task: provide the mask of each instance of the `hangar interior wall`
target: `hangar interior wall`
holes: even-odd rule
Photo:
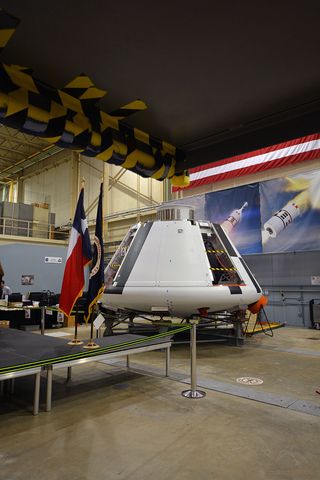
[[[71,162],[66,162],[50,169],[40,172],[36,175],[26,179],[24,187],[24,194],[23,203],[29,204],[38,203],[46,203],[50,205],[50,210],[56,214],[56,224],[62,224],[67,223],[68,219],[66,213],[70,211],[70,187],[72,176]]]
[[[147,219],[154,217],[155,213],[152,209],[146,213],[139,213],[140,209],[153,207],[163,201],[163,183],[149,178],[143,178],[129,171],[117,166],[107,164],[94,158],[85,157],[65,150],[29,168],[21,174],[19,181],[19,201],[27,204],[36,203],[48,203],[52,212],[56,213],[56,226],[65,225],[71,222],[73,217],[80,187],[81,180],[85,178],[85,207],[88,223],[94,223],[96,215],[96,209],[101,180],[104,179],[104,217],[113,217],[105,222],[105,240],[110,247],[116,242],[120,242],[130,226],[141,218]]]
[[[26,244],[12,243],[10,244],[0,245],[0,258],[5,273],[4,278],[7,285],[11,288],[13,292],[17,292],[26,293],[32,291],[38,291],[49,290],[58,293],[60,292],[64,269],[67,251],[67,246],[58,246],[35,244]],[[34,275],[34,285],[26,286],[21,284],[21,275]],[[44,263],[45,256],[58,257],[62,257],[62,263]]]
[[[85,207],[87,210],[99,194],[100,181],[103,174],[103,162],[95,159],[79,160],[78,156],[69,151],[65,151],[60,154],[53,156],[41,165],[37,165],[34,169],[27,172],[25,178],[20,179],[20,188],[24,191],[20,197],[20,201],[27,204],[36,203],[48,203],[52,212],[56,213],[56,226],[68,224],[73,217],[81,180],[83,177],[86,181],[85,194]],[[93,219],[96,211],[91,211],[88,216],[88,220]]]
[[[245,260],[269,298],[269,303],[266,309],[270,321],[280,322],[295,326],[306,327],[311,327],[309,309],[309,303],[311,299],[316,299],[320,300],[320,285],[312,285],[311,280],[311,276],[320,276],[320,251],[311,251],[309,252],[300,252],[250,255],[244,256]]]
[[[117,243],[121,241],[130,226],[137,221],[154,218],[156,212],[152,208],[145,213],[138,211],[146,207],[153,207],[164,200],[164,184],[155,180],[142,178],[117,166],[105,164],[99,160],[80,156],[72,152],[65,150],[23,172],[19,184],[19,201],[27,203],[49,203],[51,211],[56,213],[56,225],[67,224],[72,219],[82,177],[86,179],[85,198],[85,205],[88,221],[94,221],[96,213],[96,205],[99,192],[100,181],[104,177],[105,192],[104,215],[110,217],[105,224],[105,237],[109,253],[115,249]],[[320,265],[320,252],[304,252],[300,253],[252,255],[245,258],[263,287],[268,291],[270,299],[268,310],[270,320],[282,321],[292,325],[309,326],[309,299],[320,298],[319,288],[310,285],[311,275],[320,275],[315,265]],[[60,265],[45,265],[43,259],[45,255],[60,256],[57,249],[66,247],[36,247],[38,253],[29,246],[14,244],[15,253],[12,252],[13,245],[1,246],[1,257],[4,263],[7,283],[15,290],[28,289],[21,286],[21,273],[31,273],[36,265],[34,290],[50,289],[57,292],[60,287],[64,262]],[[208,192],[215,191],[294,174],[319,167],[319,160],[313,160],[296,165],[264,172],[260,174],[237,178],[189,190],[185,190],[173,195],[174,198],[183,198]],[[20,249],[21,256],[28,262],[13,268],[14,258]],[[22,272],[23,268],[27,270],[30,265],[30,272]]]
[[[121,169],[122,168],[111,164],[109,167],[110,176],[109,183],[109,208],[108,213],[111,214],[124,211],[142,208],[161,203],[163,199],[163,183],[149,178],[143,178],[127,170]]]

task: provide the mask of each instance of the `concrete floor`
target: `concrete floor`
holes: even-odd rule
[[[124,362],[117,359],[113,362],[75,367],[72,380],[66,383],[64,370],[54,377],[54,395],[52,412],[33,417],[26,409],[25,403],[32,400],[32,383],[27,379],[21,379],[17,384],[15,402],[10,404],[5,398],[0,401],[0,480],[81,480],[124,479],[187,480],[191,479],[248,480],[298,479],[305,480],[319,478],[320,466],[319,444],[320,432],[320,395],[314,392],[320,385],[319,363],[320,359],[320,331],[286,328],[275,330],[273,339],[260,334],[248,339],[243,347],[235,347],[210,344],[198,346],[198,368],[199,384],[206,386],[207,397],[200,400],[186,400],[180,394],[189,375],[189,354],[187,346],[175,346],[172,350],[171,378],[167,379],[160,376],[164,368],[164,352],[154,352],[132,356],[130,372],[123,369]],[[260,378],[264,383],[259,386],[240,386],[235,379],[247,375]],[[80,336],[86,336],[86,328],[80,327]],[[142,369],[149,374],[141,375]]]

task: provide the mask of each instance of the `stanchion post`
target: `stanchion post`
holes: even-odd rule
[[[167,347],[166,350],[166,367],[165,376],[167,377],[169,376],[170,362],[170,347]]]
[[[182,392],[182,396],[188,398],[192,398],[197,399],[202,398],[207,394],[203,391],[197,390],[197,368],[196,337],[196,330],[197,320],[192,321],[192,325],[190,339],[190,346],[191,368],[191,389],[186,390]]]

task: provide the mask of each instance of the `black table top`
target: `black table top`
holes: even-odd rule
[[[94,340],[101,347],[96,349],[90,350],[83,349],[83,345],[68,345],[68,340],[18,330],[14,329],[0,328],[0,374],[40,366],[48,365],[76,359],[105,354],[111,352],[131,349],[139,347],[152,345],[170,342],[174,332],[173,331],[162,333],[148,337],[140,335],[126,334],[115,335]],[[177,330],[190,328],[185,326]]]

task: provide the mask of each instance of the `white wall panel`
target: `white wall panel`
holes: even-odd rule
[[[30,204],[35,203],[48,203],[50,206],[50,211],[56,213],[56,225],[66,224],[70,219],[71,194],[72,176],[72,164],[70,160],[68,161],[44,170],[40,171],[35,175],[24,180],[24,203]]]
[[[121,176],[118,180],[114,182],[110,178],[110,186],[112,183],[111,194],[109,199],[110,205],[109,213],[113,213],[151,206],[154,202],[161,203],[163,199],[163,183],[152,179],[140,177],[134,173],[127,170]],[[121,167],[110,165],[110,177],[117,178],[121,171]],[[137,194],[140,192],[141,195]]]
[[[85,179],[85,199],[84,203],[88,221],[94,221],[96,217],[97,201],[105,163],[97,159],[83,156],[79,157],[71,152],[65,150],[40,164],[32,166],[25,172],[21,180],[23,184],[21,201],[25,203],[49,203],[51,212],[56,213],[56,226],[63,225],[72,220],[81,180]],[[140,177],[132,172],[113,165],[109,165],[109,186],[113,185],[108,192],[104,210],[104,215],[153,206],[163,201],[163,182],[147,178]],[[124,220],[123,218],[115,219],[108,226],[107,240],[117,241],[122,239],[128,228],[138,220],[133,216]],[[119,178],[114,183],[111,179],[115,177]]]

